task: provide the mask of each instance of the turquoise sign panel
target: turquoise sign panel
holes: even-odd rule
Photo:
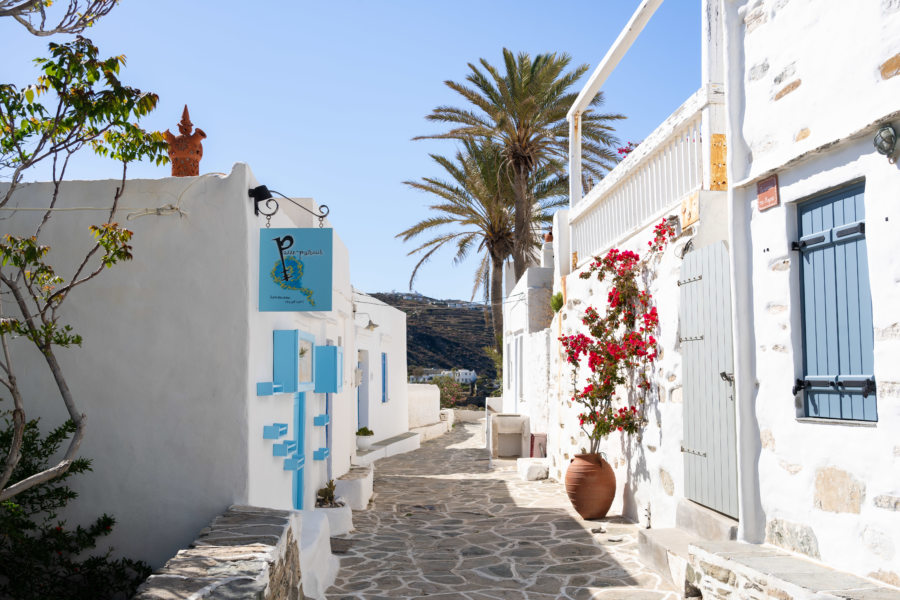
[[[329,228],[272,228],[260,230],[259,295],[259,311],[332,311],[333,230]]]

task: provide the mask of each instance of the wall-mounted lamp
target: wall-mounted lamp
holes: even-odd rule
[[[261,214],[266,217],[266,228],[270,227],[271,217],[279,210],[279,205],[272,195],[273,193],[278,195],[319,219],[319,228],[324,227],[324,219],[330,212],[326,204],[318,207],[319,212],[314,212],[281,193],[274,190],[269,190],[266,185],[261,185],[248,190],[248,194],[254,203],[254,214],[258,216]],[[264,205],[264,209],[259,208],[262,202]]]
[[[878,130],[873,142],[878,153],[888,157],[888,161],[892,164],[896,163],[893,155],[896,145],[896,134],[894,128],[889,125],[885,125]]]
[[[365,315],[369,317],[368,322],[364,327],[367,331],[374,331],[379,325],[373,322],[370,314],[363,312],[359,312],[354,315]]]

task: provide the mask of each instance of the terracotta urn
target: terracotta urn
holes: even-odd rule
[[[583,519],[597,519],[605,517],[611,506],[616,492],[616,481],[613,467],[598,454],[576,454],[566,471],[565,482],[566,491],[576,511]]]
[[[553,235],[552,230],[551,230],[544,234],[544,241],[547,243],[552,243],[553,241]]]

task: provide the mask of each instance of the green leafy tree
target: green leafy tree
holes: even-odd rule
[[[438,197],[437,203],[431,205],[432,215],[398,234],[405,242],[424,234],[434,235],[408,253],[421,255],[409,279],[411,288],[420,267],[445,245],[455,246],[454,264],[463,261],[474,249],[482,254],[482,259],[476,272],[472,298],[482,286],[491,305],[491,317],[495,342],[499,344],[502,339],[502,290],[503,264],[511,256],[514,246],[513,213],[511,186],[502,173],[504,161],[503,149],[489,141],[464,140],[454,159],[432,154],[431,158],[445,170],[451,179],[429,177],[403,183]],[[566,203],[564,180],[541,169],[532,174],[528,189],[538,207],[532,212],[531,249],[537,248],[539,227],[551,220],[551,210]]]
[[[80,345],[81,337],[59,319],[59,311],[74,290],[98,276],[106,269],[131,258],[131,233],[114,222],[119,201],[124,192],[127,167],[130,162],[148,159],[160,164],[167,161],[166,144],[160,133],[144,131],[136,122],[155,108],[159,97],[121,83],[119,73],[125,57],[100,58],[98,49],[86,38],[78,37],[69,43],[49,45],[50,57],[35,59],[42,72],[36,84],[22,88],[0,83],[0,169],[9,172],[9,184],[0,197],[0,208],[6,207],[17,191],[26,172],[42,162],[51,162],[52,192],[46,201],[46,210],[30,235],[5,235],[0,242],[0,387],[13,399],[13,434],[0,470],[0,502],[64,474],[73,464],[86,429],[86,416],[80,411],[57,358],[57,349]],[[42,229],[51,217],[60,198],[61,186],[70,158],[84,148],[121,163],[121,183],[108,201],[109,211],[105,222],[89,227],[94,243],[66,278],[49,262],[50,247],[42,241]],[[13,477],[22,455],[26,422],[26,399],[16,377],[14,355],[29,343],[41,351],[74,427],[66,452],[58,463],[19,479]]]
[[[34,486],[18,494],[15,499],[0,503],[0,598],[13,598],[17,600],[93,600],[130,597],[138,586],[151,572],[149,565],[139,561],[111,558],[111,547],[102,553],[84,556],[96,548],[98,540],[111,532],[116,520],[105,513],[88,526],[69,527],[66,522],[58,519],[58,512],[78,496],[66,483],[74,475],[91,470],[91,461],[83,458],[73,460],[67,471],[51,481]],[[26,422],[22,442],[22,458],[16,466],[13,475],[14,479],[26,479],[45,470],[62,443],[75,432],[76,426],[70,420],[41,438],[37,420]],[[8,451],[15,436],[9,413],[5,413],[3,426],[0,430],[0,451]]]
[[[516,279],[521,277],[527,265],[533,234],[532,215],[535,203],[530,184],[535,173],[542,171],[549,175],[565,176],[568,151],[568,126],[566,115],[578,93],[570,89],[589,68],[586,64],[566,72],[572,57],[566,54],[539,54],[532,59],[528,53],[515,54],[504,48],[502,72],[482,58],[477,66],[470,63],[466,83],[446,81],[446,85],[463,97],[470,105],[463,108],[440,106],[427,116],[428,120],[450,124],[452,128],[445,133],[421,136],[414,139],[436,138],[466,140],[490,140],[502,150],[504,171],[511,185],[514,202],[514,245],[512,254]],[[597,112],[604,99],[599,92],[581,116],[582,160],[584,174],[600,179],[617,161],[613,123],[624,116]]]

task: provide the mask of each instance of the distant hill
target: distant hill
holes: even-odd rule
[[[410,293],[369,293],[374,297],[405,312],[407,316],[407,350],[409,367],[462,368],[475,370],[479,376],[496,377],[493,363],[484,352],[483,348],[492,344],[489,317],[485,312],[484,305],[457,300],[441,300]]]

